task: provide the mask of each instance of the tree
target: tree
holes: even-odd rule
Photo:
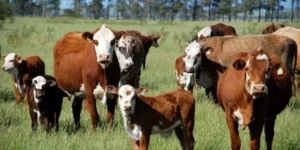
[[[47,7],[51,10],[53,11],[53,16],[55,17],[59,15],[59,11],[60,9],[59,4],[60,6],[60,0],[52,0],[48,1],[49,2],[45,5],[48,5],[45,7]]]
[[[208,7],[208,12],[207,10],[208,16],[207,20],[211,20],[211,10],[213,2],[213,0],[203,0],[203,3],[202,3],[204,7]]]
[[[99,19],[101,14],[101,11],[103,7],[102,2],[102,0],[92,0],[88,6],[88,11],[91,15],[92,13],[92,18],[95,19]]]
[[[294,8],[295,0],[291,0],[291,16],[290,19],[292,23],[294,19]]]
[[[228,21],[231,21],[231,10],[232,0],[221,0],[219,6],[219,10],[220,12],[223,16],[223,22],[224,20],[224,15],[227,15],[228,17]]]
[[[10,4],[7,2],[0,0],[0,29],[1,29],[3,24],[5,21],[5,20],[9,19],[9,20],[13,21],[13,10],[11,4]]]

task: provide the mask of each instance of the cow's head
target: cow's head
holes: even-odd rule
[[[134,65],[133,58],[135,46],[136,46],[137,42],[134,38],[133,36],[127,35],[125,32],[118,41],[117,41],[115,50],[117,55],[120,66],[121,72],[129,72],[132,68],[133,70]]]
[[[14,53],[11,53],[6,56],[2,56],[5,57],[4,60],[5,61],[3,65],[2,66],[2,70],[5,71],[6,71],[11,74],[16,76],[17,74],[18,76],[18,69],[19,63],[20,65],[23,61],[23,59],[19,56]]]
[[[104,25],[102,25],[100,29],[94,34],[87,32],[83,33],[82,37],[86,39],[89,39],[93,41],[94,47],[96,52],[97,62],[104,68],[108,66],[112,61],[113,50],[115,41],[115,36],[113,32],[108,28]]]
[[[206,27],[200,30],[197,35],[198,39],[196,40],[198,41],[202,39],[204,39],[212,36],[211,35],[212,30],[210,26],[209,26],[207,27]]]
[[[201,46],[197,41],[193,41],[187,45],[185,49],[185,55],[183,59],[185,63],[185,72],[191,73],[198,68],[201,62]]]
[[[194,73],[189,73],[183,72],[183,75],[179,77],[179,83],[183,85],[184,86],[184,90],[188,91],[192,91],[195,84],[195,80]]]
[[[118,94],[118,101],[119,105],[122,115],[128,116],[130,114],[134,113],[136,104],[136,101],[137,95],[142,95],[149,90],[147,88],[143,88],[135,89],[130,85],[125,85],[121,86],[118,90],[116,87],[108,85],[107,88],[108,93]]]
[[[156,47],[158,47],[159,46],[158,41],[158,40],[160,37],[160,35],[157,35],[153,34],[147,37],[152,41],[151,46]]]
[[[271,71],[271,67],[269,57],[267,53],[261,50],[258,50],[258,51],[248,55],[246,60],[238,59],[233,63],[233,67],[237,70],[241,70],[241,69],[245,71],[245,87],[248,93],[253,96],[254,100],[255,99],[262,96],[267,96],[268,92],[267,82],[270,76]]]
[[[34,99],[36,103],[42,102],[41,101],[42,99],[45,94],[46,89],[49,87],[53,87],[57,85],[56,81],[54,80],[48,79],[48,80],[42,76],[38,76],[32,79],[33,91]]]

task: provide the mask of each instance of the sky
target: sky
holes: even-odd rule
[[[61,0],[61,4],[60,5],[61,9],[72,8],[73,6],[73,0]],[[281,4],[282,5],[283,5],[285,9],[290,9],[291,7],[291,0],[285,0],[285,2],[280,1],[282,2],[280,2]],[[107,0],[104,0],[104,5],[106,8],[107,4]],[[86,0],[87,3],[91,2],[91,0]]]

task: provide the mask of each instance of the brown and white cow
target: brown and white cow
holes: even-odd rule
[[[276,31],[281,28],[284,28],[286,26],[283,24],[278,24],[270,23],[272,24],[268,24],[263,27],[262,35],[263,34],[270,34]]]
[[[177,58],[175,62],[175,72],[178,88],[178,89],[182,89],[193,92],[193,89],[195,81],[194,73],[188,73],[184,71],[185,67],[184,58],[184,56],[181,56]]]
[[[276,117],[287,105],[292,95],[292,82],[290,79],[289,71],[279,57],[273,54],[266,53],[265,51],[261,50],[249,53],[239,53],[220,78],[218,85],[218,90],[217,94],[219,103],[225,112],[227,124],[230,132],[232,149],[240,149],[241,143],[238,131],[238,124],[244,129],[249,126],[250,134],[250,149],[260,149],[260,139],[263,127],[265,126],[265,137],[267,145],[267,150],[272,149],[272,143],[274,136],[274,128]]]
[[[285,36],[292,39],[296,42],[297,46],[297,60],[296,69],[295,84],[298,90],[299,90],[300,82],[300,29],[295,28],[291,27],[287,27],[289,26],[285,27],[279,29],[275,32],[273,34]]]
[[[54,126],[56,131],[58,131],[59,127],[59,119],[61,111],[63,99],[63,97],[68,97],[68,94],[67,94],[59,88],[56,82],[55,78],[52,78],[54,77],[47,75],[43,75],[45,76],[38,76],[32,79],[32,84],[30,88],[29,100],[28,105],[29,103],[29,108],[31,119],[32,125],[31,123],[32,129],[32,130],[36,130],[37,126],[37,117],[40,121],[40,124],[44,126],[43,127],[48,133]]]
[[[12,77],[14,84],[14,89],[16,98],[15,100],[16,104],[19,104],[22,98],[25,96],[24,102],[27,103],[28,101],[29,87],[31,83],[31,79],[39,75],[44,75],[45,73],[45,65],[41,58],[38,56],[33,56],[23,59],[15,53],[11,53],[6,56],[3,57],[5,57],[4,61],[5,61],[2,67],[2,70],[7,72],[12,75]]]
[[[126,131],[130,137],[132,142],[132,149],[147,150],[150,142],[150,134],[159,134],[166,137],[170,136],[173,130],[175,130],[176,135],[180,142],[182,149],[187,149],[189,150],[194,148],[194,139],[193,134],[195,111],[195,101],[191,93],[187,91],[183,90],[177,90],[166,93],[158,96],[152,97],[147,97],[140,94],[139,92],[145,92],[145,89],[141,88],[137,91],[130,85],[123,85],[118,90],[114,87],[108,85],[108,92],[113,93],[118,93],[118,101],[122,116],[123,116],[124,126]]]
[[[139,86],[139,82],[141,73],[141,68],[144,58],[145,53],[144,52],[144,48],[141,39],[137,36],[133,34],[125,33],[123,33],[120,39],[117,41],[115,50],[118,60],[120,67],[121,74],[119,87],[121,85],[129,84],[136,88],[140,87]]]
[[[104,25],[93,35],[87,32],[86,33],[78,32],[72,32],[67,34],[59,40],[57,42],[53,50],[54,62],[54,75],[60,88],[61,88],[74,95],[74,100],[72,105],[74,121],[77,129],[80,127],[80,116],[83,98],[85,99],[85,103],[90,114],[93,130],[99,124],[99,116],[97,112],[95,99],[99,99],[104,103],[106,100],[106,95],[104,94],[107,80],[104,69],[108,69],[112,64],[114,58],[113,51],[115,40],[115,36],[113,32]],[[109,106],[107,113],[107,120],[111,120],[113,115],[109,109],[114,109],[114,106]],[[92,35],[92,42],[87,41],[86,39]]]
[[[210,26],[208,26],[200,30],[197,34],[193,39],[192,41],[194,40],[198,41],[206,38],[218,36],[237,36],[236,30],[231,26],[226,25],[222,23],[220,23]]]
[[[248,52],[257,48],[261,48],[280,57],[290,72],[294,72],[295,68],[297,53],[297,46],[294,40],[280,35],[269,34],[267,35],[248,36],[228,37],[215,37],[204,39],[200,41],[199,45],[192,43],[189,44],[195,46],[190,47],[185,56],[185,63],[186,67],[185,71],[189,73],[190,66],[194,66],[194,70],[196,70],[196,76],[197,84],[203,86],[206,90],[207,94],[211,93],[214,99],[216,99],[216,92],[217,82],[220,76],[233,59],[237,53],[242,52]],[[291,73],[291,78],[293,78],[293,73]],[[198,49],[200,44],[200,50]]]

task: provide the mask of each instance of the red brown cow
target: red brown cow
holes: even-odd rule
[[[227,69],[221,77],[218,83],[218,90],[217,94],[219,103],[222,107],[226,114],[226,119],[230,133],[232,150],[240,149],[241,143],[238,131],[238,124],[244,129],[249,126],[250,134],[250,149],[260,149],[260,138],[262,131],[264,125],[265,127],[265,132],[267,147],[268,150],[272,149],[272,143],[274,135],[274,126],[276,117],[287,105],[292,95],[292,82],[290,79],[289,71],[279,57],[273,54],[259,50],[251,53],[239,53],[231,65],[229,65]]]
[[[25,96],[25,98],[24,102],[28,104],[28,101],[29,87],[31,83],[31,79],[39,75],[44,75],[45,73],[45,65],[41,58],[37,56],[33,56],[22,59],[21,57],[14,53],[10,53],[5,57],[5,61],[2,67],[2,69],[12,75],[12,78],[15,84],[14,88],[16,99],[15,101],[17,105],[19,102],[20,104],[21,98]]]
[[[272,24],[268,24],[263,27],[262,35],[263,34],[270,34],[276,31],[281,28],[284,28],[286,26],[283,24],[278,24],[270,23]]]
[[[226,25],[222,23],[220,23],[210,26],[208,26],[202,29],[198,32],[197,36],[194,37],[192,41],[194,40],[199,41],[199,40],[211,37],[220,36],[237,36],[236,30],[231,26]]]
[[[57,132],[59,128],[59,119],[61,111],[63,99],[63,97],[68,97],[68,94],[67,94],[59,88],[57,84],[55,79],[51,76],[45,75],[43,76],[38,76],[32,79],[32,87],[30,87],[29,102],[29,108],[32,124],[31,123],[32,129],[32,130],[36,130],[37,124],[37,118],[39,118],[41,124],[48,133],[53,126]]]
[[[194,82],[195,82],[194,73],[188,73],[184,71],[185,67],[184,59],[183,61],[184,56],[181,56],[177,58],[175,62],[175,72],[178,88],[178,89],[182,89],[193,92]]]
[[[97,112],[96,104],[95,99],[99,99],[105,102],[106,100],[106,95],[104,94],[104,90],[106,86],[106,77],[105,72],[103,68],[107,68],[112,65],[113,59],[117,59],[113,57],[113,47],[115,36],[113,32],[104,25],[92,36],[92,43],[86,40],[90,34],[84,34],[81,32],[72,32],[65,35],[62,39],[58,40],[55,46],[53,51],[54,61],[54,75],[60,88],[64,89],[75,96],[72,106],[75,125],[77,129],[80,127],[80,116],[82,105],[83,98],[85,99],[85,103],[89,112],[91,116],[91,120],[93,129],[98,125],[99,121],[99,116]],[[108,110],[107,116],[111,121],[112,116]],[[82,37],[83,35],[85,38],[84,40]]]
[[[137,91],[130,85],[123,85],[118,90],[114,87],[108,86],[108,92],[114,93],[118,93],[118,101],[122,116],[123,116],[124,126],[126,131],[129,135],[131,139],[132,143],[132,149],[137,150],[144,150],[148,149],[151,134],[159,134],[166,137],[170,136],[173,130],[175,130],[176,135],[180,142],[182,149],[186,149],[191,150],[194,148],[194,139],[193,134],[195,111],[195,101],[191,93],[187,91],[183,90],[177,90],[173,91],[157,96],[153,97],[149,97],[143,96],[139,93],[145,92],[145,89],[141,88]]]

